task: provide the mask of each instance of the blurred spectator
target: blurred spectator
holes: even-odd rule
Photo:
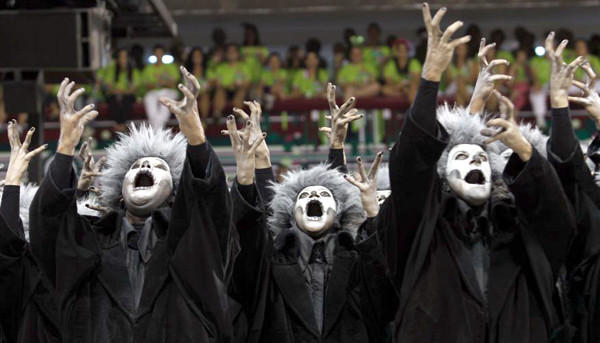
[[[390,57],[390,48],[381,42],[381,27],[377,23],[373,22],[368,25],[367,32],[367,40],[365,46],[363,46],[363,53],[364,63],[371,66],[376,72],[376,78],[380,77],[382,67]]]
[[[144,69],[145,65],[144,54],[144,47],[138,44],[134,44],[131,48],[131,59],[133,63],[135,68],[141,71]]]
[[[148,64],[144,69],[142,75],[142,81],[146,91],[144,98],[144,104],[149,123],[153,126],[161,126],[166,125],[170,117],[170,113],[169,109],[158,102],[159,97],[165,97],[173,99],[177,98],[178,94],[175,90],[177,81],[179,78],[179,72],[176,64],[165,64],[162,60],[165,53],[165,48],[161,45],[156,45],[153,50],[156,60],[153,64]]]
[[[476,56],[478,52],[481,38],[483,37],[481,30],[478,25],[474,24],[471,24],[466,28],[465,35],[470,35],[471,39],[468,44],[468,55],[471,56]]]
[[[547,100],[549,92],[549,86],[551,71],[551,63],[546,53],[544,56],[535,56],[529,61],[532,77],[532,83],[530,91],[529,98],[533,113],[536,119],[537,126],[543,129],[546,125],[545,117],[548,111],[547,104]]]
[[[477,66],[474,59],[468,55],[468,46],[464,44],[457,47],[455,51],[455,55],[450,65],[446,70],[442,79],[442,84],[443,94],[447,96],[453,97],[457,104],[461,106],[466,106],[470,100],[477,75]]]
[[[533,74],[528,63],[528,55],[525,49],[519,49],[516,53],[515,61],[510,65],[508,74],[513,77],[511,89],[510,98],[514,105],[517,114],[527,103],[529,95],[530,83],[533,78]]]
[[[115,55],[116,57],[114,61],[98,72],[98,78],[105,92],[110,114],[116,122],[115,131],[126,131],[126,122],[131,119],[132,108],[135,101],[135,95],[140,85],[141,78],[139,70],[135,66],[126,49],[118,49]]]
[[[328,64],[326,60],[322,57],[320,53],[321,49],[321,42],[319,39],[315,38],[309,38],[305,43],[305,52],[307,53],[311,52],[315,52],[319,58],[319,68],[326,69]]]
[[[372,65],[369,65],[364,62],[362,54],[362,49],[358,46],[353,46],[350,51],[350,62],[343,67],[339,72],[337,81],[338,85],[342,87],[345,98],[354,97],[370,97],[375,96],[378,94],[381,87],[377,80],[378,73]]]
[[[283,67],[283,62],[281,56],[277,53],[271,53],[267,59],[266,65],[261,74],[261,78],[259,90],[259,98],[263,98],[266,104],[266,108],[272,108],[273,101],[285,98],[287,95],[288,73]]]
[[[345,45],[346,53],[347,54],[348,54],[350,49],[352,46],[352,37],[356,36],[356,32],[353,28],[349,27],[348,27],[343,30],[343,41]]]
[[[413,100],[419,83],[422,66],[417,59],[409,57],[409,42],[403,39],[397,39],[393,46],[393,59],[387,62],[383,70],[384,85],[382,88],[382,94],[386,96],[401,96],[405,97],[411,101]]]
[[[292,96],[298,98],[307,98],[324,97],[326,94],[326,84],[328,81],[327,71],[319,68],[319,59],[315,52],[306,53],[304,60],[304,68],[295,73],[292,80]]]
[[[596,73],[600,73],[600,58],[589,53],[588,43],[583,39],[578,39],[574,42],[575,56],[583,56],[589,63],[592,68]],[[583,82],[587,81],[587,76],[582,68],[578,68],[575,73],[575,79],[579,81]],[[596,82],[596,91],[600,91],[600,83]]]
[[[501,59],[505,59],[511,63],[514,61],[514,57],[510,51],[506,49],[504,44],[505,40],[505,35],[503,29],[494,29],[490,34],[490,38],[487,44],[496,43],[497,54],[497,58]]]
[[[207,69],[207,61],[201,48],[195,47],[189,52],[185,65],[186,69],[196,77],[200,85],[200,93],[198,98],[200,115],[202,119],[207,119],[210,105],[210,89],[209,80],[211,76]]]
[[[293,79],[296,73],[302,69],[303,65],[303,60],[304,58],[303,53],[299,46],[293,45],[288,48],[286,59],[285,62],[285,67],[287,70],[289,76],[288,81],[288,89],[292,89],[292,85]]]
[[[428,35],[426,29],[423,27],[419,27],[421,28],[417,29],[416,33],[418,37],[418,42],[415,49],[415,58],[417,58],[421,64],[423,64],[425,60],[427,48],[427,43]]]
[[[211,53],[214,49],[220,48],[224,49],[227,42],[226,35],[224,31],[221,27],[216,27],[213,31],[211,35],[211,37],[213,44],[211,48]]]
[[[333,47],[333,57],[331,73],[331,79],[336,80],[340,69],[347,63],[346,57],[345,46],[341,43],[336,43]]]
[[[596,34],[595,34],[590,37],[589,44],[588,43],[590,53],[596,56],[596,57],[600,57],[600,35]]]
[[[257,85],[260,81],[261,71],[265,61],[269,53],[268,49],[261,43],[257,27],[255,25],[248,23],[244,23],[244,40],[241,49],[241,54],[250,74],[250,83]]]
[[[242,108],[251,80],[251,75],[246,64],[241,61],[239,47],[237,44],[229,43],[226,48],[225,55],[226,61],[216,66],[213,77],[214,77],[215,93],[213,103],[213,117],[220,120],[228,100],[232,102],[234,107]]]

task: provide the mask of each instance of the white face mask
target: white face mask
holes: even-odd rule
[[[167,201],[173,190],[173,182],[168,164],[162,159],[155,157],[145,157],[135,161],[125,176],[122,188],[122,194],[126,209],[135,216],[144,216],[148,215],[161,206]]]
[[[312,236],[317,236],[333,226],[335,220],[337,209],[337,205],[332,193],[329,189],[321,186],[309,186],[302,190],[298,195],[295,206],[295,220],[299,229]]]
[[[377,191],[377,200],[379,205],[383,204],[387,198],[391,195],[391,190],[380,190],[382,191]]]
[[[448,155],[448,159],[446,167],[446,178],[451,189],[463,200],[472,206],[479,206],[487,202],[490,196],[492,187],[491,172],[491,168],[488,155],[479,145],[471,144],[459,144],[452,148]]]

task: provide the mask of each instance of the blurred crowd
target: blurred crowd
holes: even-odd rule
[[[178,66],[184,66],[197,77],[202,87],[198,102],[200,114],[207,124],[224,120],[224,112],[232,107],[242,107],[243,99],[259,99],[268,110],[276,100],[325,97],[327,81],[334,82],[344,97],[354,96],[359,98],[383,96],[404,97],[410,102],[415,96],[426,51],[427,35],[424,28],[417,30],[418,40],[411,41],[395,35],[383,37],[381,27],[376,23],[369,24],[364,33],[348,27],[343,32],[342,41],[334,44],[332,54],[324,54],[319,38],[309,38],[303,46],[291,45],[284,56],[271,50],[261,40],[256,25],[245,23],[242,44],[230,42],[222,28],[216,28],[212,34],[212,47],[186,47],[176,44],[169,47],[157,45],[149,52],[139,45],[115,51],[113,60],[97,72],[95,83],[90,85],[96,101],[107,101],[111,115],[119,127],[123,128],[131,113],[132,107],[136,102],[142,102],[149,121],[154,124],[166,123],[171,113],[157,102],[159,97],[175,98],[179,96],[174,89],[179,80]],[[471,43],[458,47],[453,61],[441,81],[441,95],[455,101],[458,105],[466,106],[479,72],[477,53],[481,38],[485,37],[489,43],[496,43],[496,47],[488,52],[487,60],[505,59],[510,62],[510,66],[498,65],[496,72],[513,76],[513,80],[499,85],[499,90],[510,97],[519,111],[528,105],[538,119],[538,125],[544,127],[543,117],[547,112],[547,100],[550,65],[542,46],[536,46],[536,36],[522,27],[518,27],[509,35],[505,30],[496,29],[485,35],[477,25],[470,25],[465,33],[472,36]],[[596,72],[600,72],[600,35],[577,39],[569,29],[557,30],[557,40],[569,39],[570,44],[564,53],[565,62],[569,62],[579,55],[584,56]],[[585,75],[580,69],[575,77],[584,82]],[[488,106],[491,111],[496,110],[497,104],[492,100]],[[51,92],[57,87],[49,86],[47,91]],[[324,55],[333,56],[327,60]]]

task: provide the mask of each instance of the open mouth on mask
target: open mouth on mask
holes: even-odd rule
[[[320,221],[323,215],[323,207],[320,201],[316,200],[311,200],[307,205],[306,211],[306,215],[307,215],[309,221]]]
[[[486,180],[484,175],[482,171],[477,169],[473,170],[472,170],[465,176],[464,181],[470,184],[481,184],[479,185],[485,184]]]
[[[140,170],[136,176],[135,178],[134,185],[134,190],[140,190],[147,189],[151,188],[154,184],[155,182],[154,178],[152,174],[149,170]]]

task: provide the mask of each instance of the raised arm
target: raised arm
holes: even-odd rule
[[[94,104],[87,105],[82,110],[76,110],[74,106],[76,99],[83,94],[85,89],[81,88],[71,93],[75,83],[65,78],[61,84],[57,95],[60,108],[60,132],[59,141],[56,153],[48,171],[31,205],[30,218],[30,234],[32,251],[38,260],[42,269],[51,280],[55,282],[57,250],[57,241],[60,228],[65,225],[69,225],[75,230],[76,222],[75,196],[77,179],[72,167],[74,151],[81,138],[85,126],[97,116],[98,112],[94,110]],[[69,213],[73,214],[72,220],[67,223],[64,219]],[[74,275],[73,270],[65,275]],[[82,266],[82,268],[86,268],[90,265]],[[60,268],[70,267],[65,265]],[[67,280],[61,278],[61,282]]]
[[[321,127],[318,131],[325,132],[329,140],[329,146],[328,163],[332,169],[337,169],[343,173],[347,173],[346,160],[344,145],[350,123],[364,117],[364,114],[358,114],[358,110],[353,107],[356,105],[356,99],[353,97],[349,98],[340,108],[336,102],[336,86],[328,82],[327,89],[327,98],[330,109],[330,114],[325,118],[331,121],[331,127]]]
[[[479,65],[480,69],[468,109],[470,113],[478,115],[483,115],[485,105],[491,96],[494,89],[494,81],[509,81],[513,79],[510,75],[494,74],[493,71],[494,67],[501,65],[509,66],[509,61],[502,59],[491,60],[488,64],[486,56],[489,50],[495,47],[496,43],[486,45],[486,40],[482,37],[478,54]]]

